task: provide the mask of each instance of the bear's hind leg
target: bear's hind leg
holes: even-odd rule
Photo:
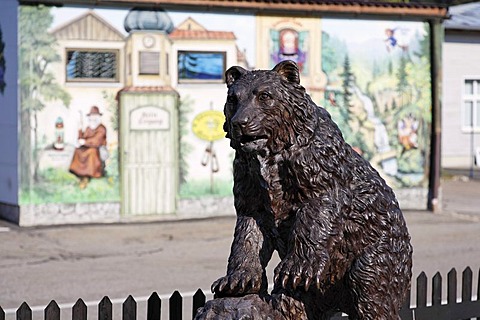
[[[409,258],[403,265],[399,256],[392,253],[389,247],[381,244],[369,246],[365,249],[364,254],[355,261],[350,271],[348,280],[353,291],[354,297],[354,312],[350,315],[350,319],[389,320],[396,320],[400,319],[399,312],[410,284],[411,272],[411,266]]]

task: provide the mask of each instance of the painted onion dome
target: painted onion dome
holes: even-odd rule
[[[174,28],[173,22],[167,12],[162,9],[151,10],[140,8],[134,8],[129,11],[124,21],[124,27],[127,32],[134,30],[148,30],[163,31],[168,34],[172,32]]]

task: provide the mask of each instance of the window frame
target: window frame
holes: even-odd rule
[[[475,132],[480,132],[480,76],[465,76],[462,80],[461,88],[462,92],[461,97],[461,108],[460,117],[461,128],[462,132],[468,133]],[[473,114],[470,112],[469,116],[470,123],[465,123],[467,110],[469,112],[471,111],[466,109],[465,102],[472,102]],[[473,81],[473,94],[466,94],[466,83],[469,81]],[[475,119],[479,120],[475,123]],[[473,120],[473,128],[472,125],[472,118]]]

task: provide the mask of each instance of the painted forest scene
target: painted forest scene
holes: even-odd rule
[[[428,162],[429,137],[431,117],[430,72],[428,25],[421,23],[406,22],[397,24],[378,21],[341,21],[324,19],[323,23],[322,42],[322,67],[327,75],[328,81],[324,99],[321,104],[325,106],[341,129],[347,142],[373,165],[390,184],[398,188],[426,185]],[[356,30],[362,30],[363,34],[356,37]]]

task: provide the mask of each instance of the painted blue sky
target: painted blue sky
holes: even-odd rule
[[[399,22],[395,21],[374,20],[332,19],[325,18],[327,19],[322,19],[322,29],[329,34],[345,41],[347,46],[351,45],[355,46],[359,44],[374,40],[384,41],[386,39],[385,30],[388,29],[395,29],[397,30],[395,34],[401,42],[409,42],[416,32],[424,36],[423,23],[419,22],[407,22],[403,21]]]

